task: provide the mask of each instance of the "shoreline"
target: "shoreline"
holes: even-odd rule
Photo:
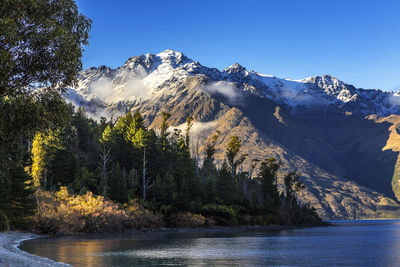
[[[71,265],[35,255],[24,251],[18,248],[20,244],[24,241],[32,239],[52,237],[73,236],[87,236],[106,235],[116,233],[116,232],[92,233],[68,233],[52,235],[44,235],[26,232],[10,231],[6,232],[0,232],[0,267],[5,266],[24,266],[28,267],[51,266],[71,266]],[[325,225],[309,226],[300,226],[271,225],[267,226],[234,226],[228,227],[220,226],[208,228],[158,228],[134,230],[130,230],[122,232],[118,232],[120,234],[136,234],[141,235],[145,234],[170,233],[213,233],[236,232],[267,231],[277,231],[313,227],[323,226]]]
[[[235,232],[239,233],[244,232],[254,232],[273,231],[277,231],[297,229],[305,228],[320,227],[333,226],[329,222],[324,224],[316,225],[271,225],[265,226],[253,225],[231,226],[218,226],[208,227],[186,228],[167,228],[169,227],[155,228],[129,229],[122,231],[110,231],[87,233],[75,233],[71,232],[51,234],[43,235],[44,236],[39,235],[38,238],[43,238],[47,237],[51,238],[66,237],[76,237],[83,236],[81,237],[104,235],[111,235],[116,234],[121,235],[126,234],[131,235],[135,234],[140,235],[146,234],[173,233],[181,234],[190,233],[214,233]]]
[[[295,229],[324,226],[328,225],[300,225],[296,226],[288,225],[270,225],[266,226],[252,225],[243,225],[241,226],[215,226],[211,227],[185,228],[157,228],[134,230],[129,230],[124,233],[133,233],[137,232],[144,233],[177,233],[217,233],[230,232],[263,231],[277,231]]]
[[[70,265],[64,263],[58,262],[26,252],[17,247],[24,241],[37,238],[42,238],[47,236],[37,234],[11,231],[0,233],[0,266],[11,266],[36,267],[45,266],[43,267],[52,266],[61,266],[65,267]]]

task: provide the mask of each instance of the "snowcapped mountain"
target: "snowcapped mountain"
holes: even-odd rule
[[[238,135],[243,142],[242,150],[249,155],[242,168],[247,169],[252,159],[261,159],[273,156],[283,163],[283,171],[298,170],[308,188],[303,197],[312,203],[323,218],[358,218],[375,217],[400,208],[395,198],[400,199],[400,145],[400,111],[400,93],[357,88],[329,75],[311,77],[300,80],[285,79],[250,71],[236,63],[221,71],[215,68],[206,67],[177,51],[167,50],[156,55],[148,54],[129,58],[121,67],[114,69],[102,66],[85,70],[79,76],[78,86],[67,91],[66,98],[77,106],[84,106],[89,115],[97,118],[117,116],[131,110],[140,110],[149,126],[157,129],[161,120],[161,110],[171,112],[170,125],[180,128],[189,115],[195,120],[193,154],[201,158],[205,145],[216,130],[221,132],[217,145],[217,159],[222,160],[224,156],[224,149],[231,135]]]
[[[185,79],[189,76],[205,76],[211,88],[201,88],[213,94],[241,97],[245,92],[265,97],[277,103],[291,107],[294,111],[299,108],[310,107],[326,107],[330,105],[340,106],[344,108],[348,107],[349,111],[367,115],[374,113],[383,116],[394,114],[400,114],[400,93],[386,92],[379,90],[371,90],[359,89],[329,75],[311,77],[299,80],[284,79],[247,70],[237,63],[221,71],[214,68],[208,68],[178,52],[171,50],[167,50],[156,55],[148,54],[129,58],[124,65],[116,69],[111,69],[105,66],[93,67],[82,72],[79,77],[79,84],[77,88],[69,90],[69,99],[78,104],[83,104],[83,101],[97,101],[99,105],[108,105],[123,102],[134,102],[139,103],[150,100],[156,100],[167,95],[171,96],[177,93],[166,85],[170,83]]]

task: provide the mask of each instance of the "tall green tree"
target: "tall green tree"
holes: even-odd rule
[[[215,165],[215,160],[216,142],[221,132],[217,131],[211,138],[211,142],[206,145],[205,154],[205,158],[204,158],[201,170],[201,176],[202,196],[203,200],[207,203],[214,203],[217,196],[216,191],[216,183],[218,174],[217,169]]]
[[[0,45],[0,97],[11,96],[28,93],[30,87],[49,87],[54,88],[58,86],[65,87],[73,84],[79,71],[82,67],[81,58],[83,50],[82,45],[88,44],[89,33],[91,22],[88,18],[79,13],[76,3],[72,0],[56,1],[34,0],[11,0],[2,1],[0,11],[0,26],[1,30]]]
[[[100,154],[100,170],[99,177],[100,185],[100,189],[99,191],[104,195],[102,196],[107,196],[108,182],[108,169],[112,158],[111,153],[112,131],[111,126],[107,125],[104,130],[99,140],[100,144],[102,148]]]
[[[168,119],[169,119],[171,115],[167,112],[163,111],[162,114],[162,120],[160,130],[160,137],[161,151],[163,151],[167,150],[168,144],[168,143],[167,139],[169,134],[168,131],[169,124],[168,123]]]
[[[269,158],[262,162],[259,171],[259,178],[261,182],[262,199],[264,206],[272,210],[276,206],[278,202],[279,194],[277,187],[277,173],[280,167],[280,165],[275,158]]]
[[[34,195],[36,191],[36,189],[33,184],[32,178],[24,169],[22,165],[18,165],[11,169],[10,173],[12,178],[11,181],[11,191],[10,204],[9,215],[11,225],[15,228],[27,228],[32,221],[30,216],[34,215],[36,207],[36,200]]]
[[[169,205],[174,203],[176,199],[177,189],[174,177],[172,175],[170,172],[166,172],[164,176],[162,178],[159,174],[156,178],[155,181],[153,188],[153,198],[158,202],[160,202],[165,205]]]
[[[295,172],[290,172],[285,175],[284,180],[285,195],[286,199],[287,207],[290,211],[291,210],[297,205],[297,194],[302,190],[306,187],[305,186],[299,179],[300,176]]]
[[[231,171],[233,178],[236,174],[236,171],[238,166],[243,163],[246,158],[247,154],[241,155],[239,156],[238,154],[240,150],[241,146],[241,142],[238,136],[231,136],[229,141],[227,145],[226,152],[227,163],[228,163],[231,169]]]
[[[142,165],[142,195],[144,200],[146,200],[147,196],[148,189],[151,183],[151,179],[146,176],[147,167],[146,150],[148,143],[148,132],[145,126],[144,121],[138,110],[133,115],[131,120],[126,129],[126,138],[130,143],[133,147],[133,148],[143,152]]]
[[[12,184],[11,188],[23,188],[25,179],[19,179],[22,175],[20,171],[16,172],[9,171],[14,167],[27,164],[27,153],[14,153],[18,151],[28,151],[30,142],[37,131],[45,131],[50,128],[56,128],[64,124],[70,114],[70,109],[59,93],[65,88],[74,84],[77,75],[81,68],[81,59],[83,48],[89,39],[90,20],[79,13],[78,8],[74,0],[53,1],[37,0],[8,0],[0,3],[0,149],[0,181],[5,181],[4,184]],[[9,197],[1,198],[11,201],[18,198],[17,191],[9,189]],[[10,203],[0,203],[0,206],[11,206]],[[13,181],[21,181],[18,187]],[[29,203],[23,201],[18,201],[24,205]]]
[[[216,185],[216,191],[218,195],[218,197],[222,200],[224,204],[233,204],[234,201],[236,196],[236,179],[233,178],[230,168],[225,160],[218,172],[218,177]]]
[[[109,186],[110,190],[109,191],[109,197],[114,200],[122,203],[127,201],[129,196],[128,194],[126,177],[126,173],[122,170],[121,169],[118,163],[117,163],[110,175]]]

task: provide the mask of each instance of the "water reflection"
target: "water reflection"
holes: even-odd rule
[[[348,222],[338,226],[255,233],[168,233],[106,236],[102,237],[72,237],[66,238],[34,240],[25,242],[20,248],[32,253],[77,266],[121,266],[154,265],[172,265],[176,266],[199,265],[215,266],[220,265],[248,266],[262,265],[279,266],[283,265],[294,266],[400,266],[400,225],[398,221],[392,222],[381,222]]]

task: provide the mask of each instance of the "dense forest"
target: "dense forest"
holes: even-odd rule
[[[76,77],[81,67],[81,54],[89,36],[90,20],[79,13],[74,0],[60,1],[26,0],[2,2],[0,12],[1,17],[0,58],[0,229],[17,229],[32,228],[45,232],[86,232],[148,227],[184,227],[226,225],[265,225],[272,224],[309,225],[322,223],[314,209],[297,198],[297,193],[304,188],[296,173],[289,173],[285,175],[283,184],[278,184],[277,175],[280,164],[273,158],[254,161],[250,171],[237,171],[247,155],[240,154],[241,140],[236,136],[231,136],[223,163],[218,165],[214,160],[215,144],[219,137],[217,132],[206,147],[203,159],[200,163],[192,158],[189,147],[192,119],[188,117],[186,130],[182,132],[172,129],[168,123],[169,115],[167,111],[162,113],[162,123],[160,129],[148,129],[139,111],[131,112],[112,121],[104,119],[97,121],[87,117],[83,109],[76,109],[63,100],[62,93],[76,82]]]
[[[283,185],[278,186],[277,173],[280,165],[273,157],[260,162],[256,161],[248,172],[239,172],[238,168],[247,155],[240,154],[241,143],[237,136],[232,136],[226,148],[226,158],[218,168],[214,159],[215,143],[219,136],[216,132],[213,139],[206,147],[204,160],[197,162],[191,157],[189,148],[192,119],[188,117],[186,129],[183,134],[180,130],[170,128],[168,122],[169,114],[164,111],[160,129],[147,129],[140,112],[130,112],[114,121],[107,121],[103,118],[98,122],[86,116],[84,110],[80,108],[75,112],[73,107],[64,103],[66,116],[61,127],[40,131],[35,134],[32,140],[27,140],[20,153],[25,154],[24,163],[10,172],[11,188],[2,195],[7,196],[8,202],[3,203],[3,208],[15,228],[31,224],[30,220],[34,220],[38,229],[45,232],[56,232],[62,229],[76,229],[58,225],[65,222],[49,219],[49,205],[54,204],[52,213],[61,219],[60,213],[74,212],[72,208],[59,210],[56,206],[61,204],[56,196],[60,196],[61,192],[70,196],[99,195],[118,204],[112,209],[124,211],[132,210],[124,220],[130,221],[129,214],[134,215],[138,207],[147,212],[146,216],[152,215],[151,221],[143,225],[132,224],[118,225],[119,229],[135,227],[156,227],[160,226],[179,227],[226,225],[251,225],[286,224],[293,225],[318,224],[320,220],[311,207],[298,201],[297,192],[303,189],[304,185],[299,181],[296,173],[285,174]],[[108,227],[98,222],[91,227],[84,227],[80,231],[97,230]],[[80,209],[73,215],[79,222],[83,217],[79,216]],[[257,177],[251,176],[255,168],[259,169]],[[47,193],[56,192],[53,196],[42,197]],[[77,205],[89,205],[81,200]],[[79,197],[71,199],[79,202]]]

